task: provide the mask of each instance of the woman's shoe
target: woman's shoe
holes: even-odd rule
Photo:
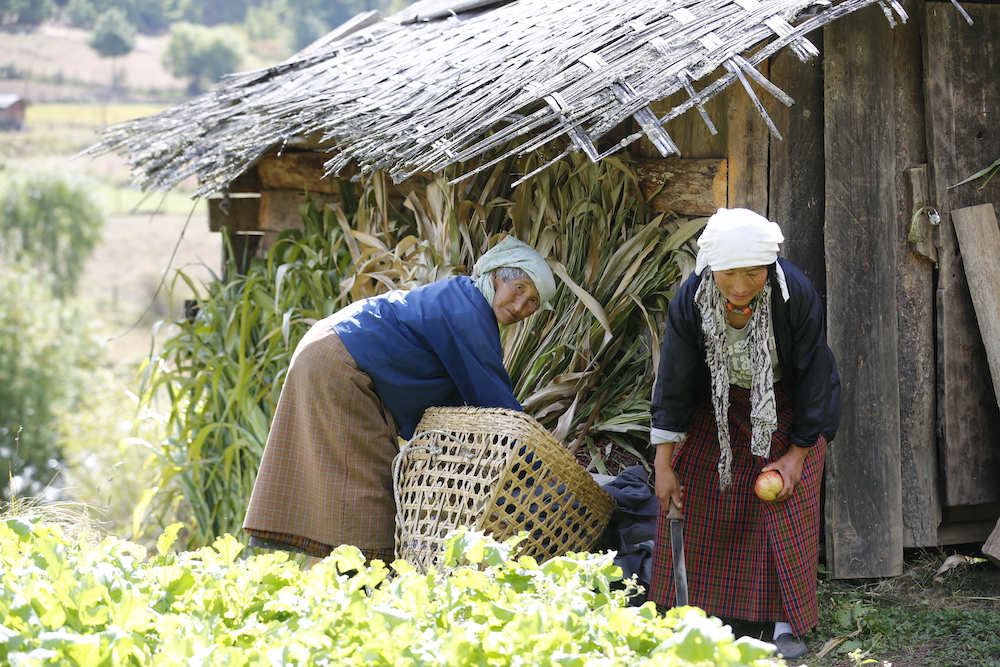
[[[797,658],[801,657],[807,653],[807,649],[805,644],[800,638],[795,636],[790,633],[783,633],[773,640],[779,654],[782,658],[789,659]]]

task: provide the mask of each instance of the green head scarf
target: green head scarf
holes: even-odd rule
[[[492,306],[495,295],[495,290],[492,279],[492,273],[495,269],[503,267],[512,267],[522,269],[532,280],[541,300],[541,308],[547,307],[556,290],[555,280],[551,270],[547,263],[535,249],[509,235],[480,257],[474,266],[472,277],[476,286]]]

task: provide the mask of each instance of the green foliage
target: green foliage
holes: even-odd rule
[[[69,0],[63,11],[66,19],[74,26],[87,29],[92,28],[97,17],[98,13],[91,0]]]
[[[330,31],[330,25],[325,22],[322,18],[311,12],[293,12],[290,20],[293,37],[293,48],[297,51],[306,47]]]
[[[178,14],[175,0],[69,0],[64,10],[64,15],[73,25],[88,29],[94,27],[97,18],[111,11],[121,13],[129,24],[143,34],[156,34],[165,31],[173,21],[182,18]]]
[[[8,463],[0,473],[0,490],[1,494],[37,495],[52,480],[64,457],[56,431],[56,420],[59,414],[74,409],[86,389],[83,383],[84,373],[96,364],[97,346],[87,335],[88,324],[79,311],[69,303],[52,297],[51,277],[39,274],[24,265],[8,265],[0,267],[0,362],[0,458]],[[16,488],[9,488],[8,483],[12,478]]]
[[[341,0],[337,2],[322,2],[318,0],[72,0],[56,3],[51,0],[0,0],[0,22],[18,23],[30,27],[54,16],[58,5],[65,4],[62,15],[74,26],[91,29],[99,16],[112,9],[123,12],[129,23],[145,34],[160,34],[179,22],[211,26],[228,26],[244,24],[251,40],[258,39],[254,34],[265,28],[259,21],[263,15],[270,19],[269,32],[279,31],[282,37],[294,34],[294,39],[284,46],[300,49],[361,12],[377,10],[387,17],[411,4],[410,0]]]
[[[0,0],[0,25],[8,24],[27,29],[33,29],[48,19],[53,17],[56,11],[56,3],[52,0]]]
[[[581,156],[562,160],[516,188],[508,205],[514,234],[561,263],[555,268],[561,279],[552,310],[537,313],[529,325],[504,331],[505,360],[525,409],[534,414],[562,441],[574,434],[593,412],[597,418],[582,441],[593,450],[596,438],[613,440],[626,449],[633,449],[628,434],[645,443],[651,391],[671,286],[681,275],[673,254],[702,228],[705,220],[677,221],[666,215],[651,217],[639,193],[635,167],[614,157],[595,165]],[[518,164],[515,173],[531,173],[545,157],[533,154]]]
[[[136,28],[128,20],[123,10],[117,8],[113,8],[106,11],[96,18],[92,34],[88,40],[88,45],[103,57],[116,57],[128,54],[134,47],[136,39]]]
[[[153,472],[146,463],[151,453],[144,443],[162,436],[160,425],[155,419],[141,419],[138,432],[132,429],[137,412],[134,397],[125,387],[129,377],[118,377],[108,368],[103,365],[84,374],[85,391],[78,399],[73,410],[63,411],[54,426],[66,460],[59,479],[63,497],[92,509],[95,519],[99,519],[105,530],[117,536],[129,536],[133,525],[133,511],[142,500],[143,492],[152,484]]]
[[[284,24],[283,12],[269,3],[261,6],[248,8],[243,24],[243,29],[248,39],[249,47],[253,54],[267,61],[273,62],[282,61],[294,52],[293,33],[289,26]]]
[[[412,3],[405,0],[341,0],[337,2],[325,2],[321,0],[286,0],[284,13],[287,25],[293,30],[295,42],[293,46],[297,50],[303,48],[330,30],[339,26],[358,14],[378,10],[384,17],[402,9]]]
[[[179,486],[182,496],[163,495],[159,497],[170,504],[184,501],[193,518],[189,540],[196,544],[207,544],[223,533],[240,534],[242,521],[291,352],[312,323],[347,303],[339,298],[339,286],[350,258],[343,245],[342,231],[330,211],[322,216],[311,201],[304,206],[305,230],[285,233],[272,249],[266,261],[257,260],[245,275],[239,275],[234,263],[226,267],[230,280],[211,283],[194,320],[177,322],[178,332],[166,341],[161,352],[146,365],[143,404],[167,415],[170,437],[157,448],[160,478],[138,510],[143,511],[157,489],[171,490]],[[157,517],[172,517],[178,505],[155,506]],[[176,278],[198,291],[182,272]],[[155,402],[164,396],[170,404],[159,408]]]
[[[827,645],[827,650],[809,660],[810,667],[839,667],[847,656],[857,664],[933,665],[947,667],[995,667],[1000,661],[1000,570],[986,559],[957,556],[935,551],[923,551],[910,554],[903,576],[877,580],[819,580],[820,624],[805,640],[816,647]]]
[[[51,284],[54,294],[61,297],[73,294],[85,265],[99,239],[104,220],[99,206],[92,194],[92,184],[68,172],[24,171],[11,176],[0,184],[0,258],[13,263],[29,263],[41,272],[49,274],[53,277]]]
[[[56,420],[60,413],[73,409],[83,392],[83,374],[96,363],[97,345],[90,339],[89,324],[76,306],[63,298],[73,293],[84,266],[100,236],[103,218],[86,182],[65,174],[25,171],[3,180],[0,192],[0,314],[0,439],[0,453],[9,466],[0,473],[0,491],[34,495],[50,482],[64,457],[56,432]],[[13,476],[16,489],[7,488]]]
[[[608,555],[575,554],[538,564],[530,559],[508,560],[509,547],[475,535],[456,535],[465,564],[422,575],[404,562],[366,564],[357,548],[340,546],[329,558],[304,572],[282,552],[240,559],[244,546],[229,535],[195,552],[169,552],[176,528],[165,532],[151,558],[139,545],[117,540],[67,539],[57,527],[24,515],[0,522],[0,663],[16,665],[251,665],[256,664],[444,666],[467,665],[551,665],[616,667],[641,663],[653,666],[760,667],[783,664],[769,659],[773,646],[750,639],[735,640],[730,631],[695,608],[685,607],[658,614],[651,603],[629,608],[625,592],[610,589],[621,574]]]
[[[251,43],[278,39],[282,33],[282,29],[279,13],[270,7],[262,6],[249,8],[243,22],[244,30]]]
[[[235,72],[245,57],[246,45],[241,35],[230,27],[211,28],[181,21],[171,26],[169,42],[163,56],[164,64],[177,78],[190,78],[189,92],[195,93],[200,91],[205,82],[217,82],[226,74]]]
[[[582,156],[567,159],[510,192],[509,175],[532,170],[534,156],[484,172],[475,183],[452,187],[445,176],[407,194],[398,210],[382,173],[375,175],[359,190],[344,182],[339,200],[320,211],[312,201],[303,206],[304,232],[288,233],[243,276],[228,266],[226,282],[210,285],[195,321],[174,323],[179,330],[148,365],[144,404],[168,417],[170,437],[158,447],[160,480],[149,489],[153,519],[164,523],[181,514],[191,517],[188,535],[192,545],[204,545],[225,531],[238,535],[291,352],[310,324],[350,302],[396,288],[408,289],[465,271],[489,245],[490,236],[509,229],[551,258],[560,277],[554,308],[501,332],[504,355],[522,404],[563,442],[574,441],[591,449],[597,469],[605,470],[599,445],[612,441],[642,458],[649,426],[649,399],[670,284],[680,275],[673,254],[702,226],[700,221],[679,222],[660,215],[650,220],[637,191],[633,166],[614,159],[595,165]],[[170,406],[153,405],[157,396],[169,396]]]

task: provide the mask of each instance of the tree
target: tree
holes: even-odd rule
[[[28,171],[11,178],[0,192],[0,259],[12,264],[29,263],[41,274],[50,274],[54,279],[52,287],[54,294],[59,297],[73,294],[86,262],[100,238],[104,218],[92,193],[92,185],[82,180],[59,172],[49,173]]]
[[[189,93],[196,94],[202,91],[202,86],[205,81],[215,83],[226,74],[236,71],[243,60],[246,48],[244,40],[240,34],[231,28],[223,27],[210,28],[189,23],[182,22],[172,25],[168,44],[163,59],[164,64],[177,78],[190,78]]]
[[[53,0],[0,0],[0,25],[9,24],[30,29],[36,27],[56,13],[56,6]]]
[[[86,333],[86,323],[78,310],[65,297],[73,293],[85,264],[100,237],[103,219],[89,183],[59,172],[28,171],[8,179],[0,189],[0,377],[0,458],[10,466],[0,470],[0,490],[6,489],[8,480],[14,478],[19,492],[34,496],[52,479],[63,458],[56,428],[57,415],[72,408],[84,389],[78,374],[95,362],[98,349]]]
[[[64,10],[64,15],[70,22],[74,26],[87,29],[92,29],[97,18],[98,14],[97,9],[90,0],[69,0]]]
[[[107,10],[98,16],[95,22],[93,31],[88,41],[88,45],[96,51],[101,57],[112,57],[112,89],[117,90],[125,72],[116,72],[117,57],[128,54],[134,48],[136,37],[136,28],[128,19],[124,11],[117,8]]]
[[[124,11],[118,8],[111,8],[99,15],[95,21],[93,31],[88,41],[88,45],[96,51],[100,56],[113,58],[128,54],[135,46],[137,29],[128,19]]]

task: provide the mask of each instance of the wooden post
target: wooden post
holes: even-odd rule
[[[648,202],[651,210],[656,212],[669,211],[685,216],[697,216],[712,215],[718,208],[726,206],[727,180],[727,160],[666,158],[657,160],[637,160],[636,165],[640,190]]]
[[[824,27],[827,300],[830,344],[837,358],[842,380],[842,420],[838,435],[828,450],[826,465],[826,543],[828,567],[836,578],[892,576],[901,574],[903,564],[896,300],[895,136],[893,122],[893,81],[891,28],[878,7],[868,7]]]

